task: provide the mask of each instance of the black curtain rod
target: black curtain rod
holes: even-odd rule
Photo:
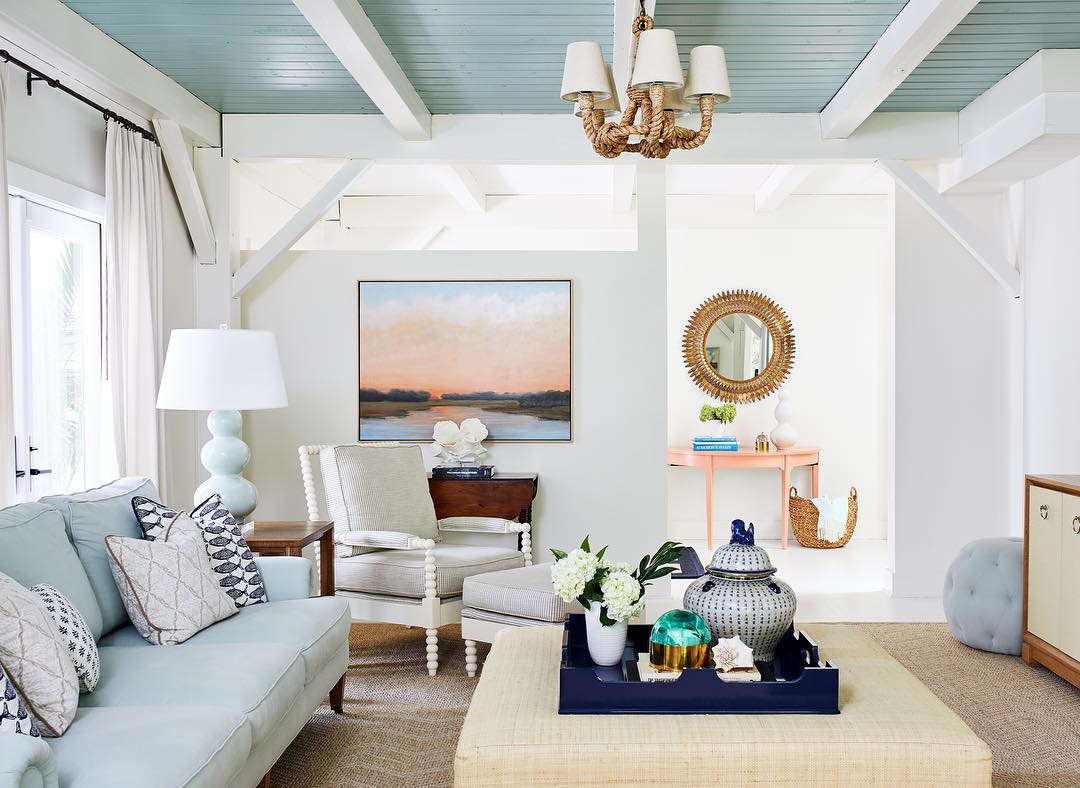
[[[27,94],[32,95],[32,85],[34,81],[42,81],[50,87],[58,89],[101,113],[106,120],[113,120],[126,129],[140,134],[145,138],[156,143],[156,136],[150,131],[106,108],[61,83],[58,79],[50,77],[46,74],[13,56],[6,50],[0,49],[0,57],[3,61],[11,63],[27,72]]]

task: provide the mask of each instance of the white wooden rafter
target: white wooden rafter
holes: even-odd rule
[[[902,188],[922,206],[1005,290],[1012,298],[1020,297],[1020,277],[1018,271],[1012,266],[1002,250],[941,195],[921,176],[905,162],[894,160],[882,160],[877,163]]]
[[[820,114],[822,136],[827,139],[846,138],[862,125],[880,105],[977,4],[978,0],[909,0],[863,60]]]
[[[486,209],[486,195],[472,173],[467,166],[459,164],[433,165],[433,171],[445,187],[450,195],[468,212],[483,213]]]
[[[640,0],[614,0],[613,38],[612,59],[613,77],[620,107],[624,107],[626,99],[625,90],[630,80],[634,38],[630,27],[640,12]],[[651,16],[655,14],[656,0],[646,0],[645,5],[646,12]]]
[[[633,198],[636,186],[637,169],[634,164],[622,165],[617,165],[612,166],[612,187],[611,200],[612,210],[617,213],[626,213],[632,210]]]
[[[180,124],[198,144],[216,147],[221,145],[219,113],[57,0],[0,0],[0,37],[26,53],[49,71],[56,71],[60,81],[80,83],[112,104],[134,116],[133,120],[168,117]]]
[[[806,179],[813,171],[814,167],[806,165],[776,165],[756,191],[754,196],[755,210],[759,212],[768,212],[778,209],[787,199]]]
[[[182,212],[195,253],[196,262],[210,264],[216,261],[216,243],[208,212],[194,170],[185,140],[178,124],[168,118],[154,118],[153,124],[165,164]]]
[[[238,298],[274,260],[287,251],[324,215],[345,192],[353,182],[372,166],[373,161],[362,159],[349,159],[330,177],[326,184],[279,229],[264,246],[254,253],[232,277],[232,296]]]
[[[357,0],[294,0],[294,4],[300,11],[357,83],[372,100],[389,122],[405,140],[427,140],[431,138],[431,114],[391,53]]]

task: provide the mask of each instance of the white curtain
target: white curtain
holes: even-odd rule
[[[8,184],[6,161],[6,86],[7,64],[0,64],[0,508],[15,504],[14,407],[11,281]]]
[[[162,361],[162,280],[163,276],[162,163],[158,145],[112,121],[108,121],[106,139],[106,201],[105,244],[108,291],[108,359],[113,405],[118,465],[121,475],[147,476],[156,482],[163,495],[164,470],[161,454],[162,418],[156,407],[158,376]]]

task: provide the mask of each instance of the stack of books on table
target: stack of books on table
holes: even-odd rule
[[[692,447],[694,451],[738,451],[739,447],[737,440],[733,437],[721,437],[717,438],[707,437],[695,437],[692,442]]]

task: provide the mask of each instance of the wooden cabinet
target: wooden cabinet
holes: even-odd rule
[[[1027,476],[1026,495],[1023,660],[1030,665],[1040,664],[1080,687],[1080,476]]]

